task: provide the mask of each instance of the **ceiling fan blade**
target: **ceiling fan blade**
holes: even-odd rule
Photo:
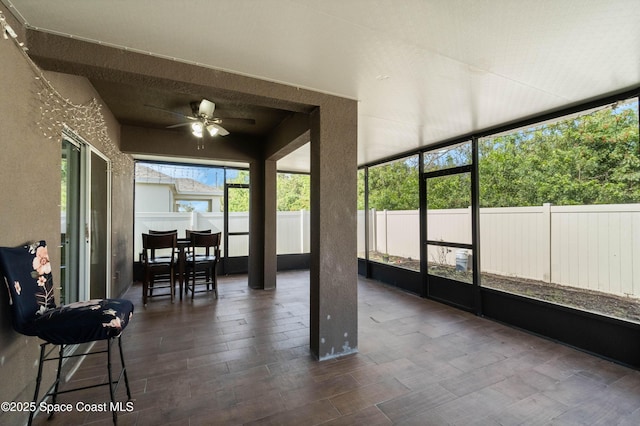
[[[248,125],[255,125],[256,122],[255,119],[245,118],[239,118],[227,117],[229,118],[221,117],[217,117],[213,119],[220,123],[230,124],[231,125],[235,124],[239,125],[243,124]]]
[[[191,126],[192,123],[181,123],[172,125],[166,127],[167,129],[180,127],[185,126]]]
[[[173,111],[160,107],[152,105],[146,104],[143,106],[155,109],[174,115],[182,118],[193,119],[195,118],[178,112]]]

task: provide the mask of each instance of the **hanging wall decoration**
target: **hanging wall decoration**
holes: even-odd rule
[[[35,123],[42,132],[44,137],[50,140],[60,141],[63,129],[68,128],[91,143],[96,145],[111,161],[112,170],[114,174],[121,174],[132,169],[133,161],[130,156],[122,153],[110,138],[105,120],[101,110],[102,106],[100,102],[94,98],[86,104],[75,104],[69,99],[61,95],[46,77],[43,72],[28,55],[28,49],[25,44],[19,41],[17,35],[11,26],[7,22],[1,10],[0,12],[0,25],[4,39],[13,41],[33,70],[39,104],[39,115]]]

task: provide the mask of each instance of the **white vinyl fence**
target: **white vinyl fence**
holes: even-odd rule
[[[187,230],[206,230],[210,229],[214,232],[222,232],[224,226],[223,217],[223,213],[207,213],[185,212],[136,212],[134,224],[134,251],[137,261],[139,255],[142,251],[142,234],[147,233],[151,230],[161,231],[178,230],[178,237],[184,237]]]
[[[483,272],[543,281],[626,296],[640,297],[640,204],[616,205],[556,206],[546,205],[536,207],[486,208],[480,210],[480,228],[481,268]],[[420,250],[419,231],[419,212],[415,211],[371,211],[370,245],[372,250],[406,258],[418,259]],[[430,210],[427,220],[428,239],[471,244],[471,209]],[[364,212],[360,210],[358,220],[358,254],[364,255]],[[447,263],[455,265],[455,248],[447,257]],[[429,260],[438,256],[430,252]],[[429,250],[438,250],[435,245]]]
[[[302,211],[284,212],[277,212],[277,254],[285,254],[310,253],[310,211],[300,210]]]
[[[151,230],[177,230],[179,237],[185,236],[185,230],[206,230],[210,229],[214,232],[222,232],[224,228],[224,217],[222,213],[174,212],[147,213],[138,211],[135,215],[134,231],[135,235],[134,248],[137,257],[142,250],[142,242],[141,235]],[[277,254],[309,253],[310,249],[310,212],[302,210],[295,212],[278,212],[277,219]],[[231,236],[229,240],[229,256],[248,256],[248,236]],[[247,232],[249,228],[249,218],[247,212],[229,214],[229,232]],[[224,252],[224,247],[220,249]]]
[[[556,206],[546,205],[533,207],[485,208],[480,211],[481,267],[483,272],[530,279],[627,296],[640,297],[640,204],[616,205]],[[406,258],[420,259],[419,214],[417,210],[407,211],[370,211],[371,223],[369,238],[372,250]],[[223,213],[136,213],[135,226],[135,254],[141,251],[141,234],[151,229],[177,229],[181,236],[186,229],[209,229],[223,231]],[[429,239],[471,244],[471,208],[429,211],[427,230]],[[277,253],[282,254],[309,253],[310,217],[308,211],[295,212],[279,212],[277,218]],[[230,253],[234,256],[248,255],[248,240],[245,236],[230,239]],[[248,231],[248,213],[234,213],[230,218],[230,231]],[[364,257],[364,211],[358,211],[358,254]],[[447,264],[456,265],[455,249],[447,255]],[[436,258],[437,246],[429,247],[429,260]]]

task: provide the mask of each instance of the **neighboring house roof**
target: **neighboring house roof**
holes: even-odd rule
[[[195,180],[187,178],[175,178],[175,187],[176,193],[181,194],[187,194],[199,195],[201,194],[216,195],[223,196],[223,191],[215,187],[207,185]]]
[[[136,163],[135,170],[135,181],[138,183],[146,183],[169,184],[173,184],[175,180],[173,177],[150,168]]]
[[[137,183],[157,184],[166,185],[173,185],[176,194],[187,195],[204,195],[223,196],[223,191],[217,188],[189,178],[174,178],[168,175],[148,167],[137,164],[135,168],[135,179]]]

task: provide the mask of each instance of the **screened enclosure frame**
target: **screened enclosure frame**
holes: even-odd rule
[[[479,139],[529,126],[540,124],[605,106],[631,100],[636,104],[640,104],[640,86],[630,90],[582,103],[515,122],[497,126],[438,143],[426,148],[400,153],[360,167],[364,172],[364,246],[364,257],[359,257],[359,274],[421,296],[434,299],[473,312],[478,315],[494,319],[570,345],[605,358],[640,369],[640,324],[567,306],[555,304],[517,294],[510,293],[482,286],[480,282],[481,269],[480,224]],[[420,156],[419,186],[420,204],[420,242],[420,271],[412,271],[370,260],[370,252],[369,177],[369,168],[416,155]],[[427,221],[425,186],[429,177],[448,175],[460,171],[471,174],[471,184],[472,244],[453,244],[428,239],[425,225]],[[472,291],[467,295],[468,305],[437,297],[431,297],[429,290],[430,278],[427,272],[427,261],[426,244],[453,246],[472,250],[473,284],[465,284]],[[472,147],[472,160],[470,165],[441,171],[425,172],[423,158],[427,152],[456,145],[470,140]],[[576,332],[576,330],[589,330],[589,332]]]

